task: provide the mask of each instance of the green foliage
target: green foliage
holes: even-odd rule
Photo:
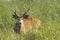
[[[9,1],[5,0],[7,1],[3,0],[0,0],[0,40],[60,40],[60,0],[13,0]],[[13,8],[17,7],[18,11],[18,14],[21,15],[23,14],[26,9],[24,8],[26,8],[30,5],[30,1],[32,1],[31,5],[32,4],[30,11],[29,10],[28,15],[30,15],[30,17],[35,17],[41,20],[42,24],[41,22],[40,30],[36,33],[32,32],[30,32],[26,34],[16,34],[13,29],[14,26],[16,21],[18,21],[12,18],[13,11],[12,13],[12,8]]]

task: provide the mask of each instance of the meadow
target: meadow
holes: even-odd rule
[[[0,40],[60,40],[60,0],[5,0],[0,0]],[[17,8],[19,16],[20,15],[22,15],[26,9],[24,9],[28,7],[29,4],[30,6],[30,1],[31,1],[32,6],[31,7],[30,12],[29,10],[28,15],[31,17],[35,17],[41,20],[41,24],[40,29],[37,33],[32,32],[31,34],[30,32],[26,34],[16,34],[13,29],[14,26],[17,20],[16,20],[13,18],[12,17],[13,14],[12,9]]]

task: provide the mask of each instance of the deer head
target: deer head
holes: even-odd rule
[[[14,28],[14,31],[17,32],[15,33],[20,32],[21,26],[21,24],[23,20],[28,18],[29,17],[27,13],[30,9],[28,8],[24,13],[22,16],[18,15],[18,14],[16,9],[11,10],[13,11],[13,17],[14,19],[18,19],[18,23],[17,21]]]

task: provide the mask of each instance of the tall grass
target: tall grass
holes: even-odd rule
[[[22,15],[24,12],[25,11],[25,8],[27,8],[28,5],[31,5],[29,4],[30,0],[17,0],[17,1],[16,0],[13,0],[9,2],[7,1],[2,0],[0,1],[0,40],[60,40],[60,0],[32,0],[32,3],[31,4],[33,5],[31,6],[31,10],[28,12],[28,14],[30,17],[35,17],[41,20],[42,23],[41,23],[40,30],[37,33],[34,33],[34,32],[30,32],[26,34],[17,34],[13,30],[14,25],[17,20],[16,20],[12,18],[12,15],[13,13],[11,9],[17,7],[18,10],[19,10],[18,13],[19,15]],[[26,7],[24,8],[24,7]]]

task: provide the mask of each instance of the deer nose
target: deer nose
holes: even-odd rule
[[[20,33],[21,27],[21,23],[16,23],[16,27],[15,25],[14,30],[16,33]]]
[[[15,25],[20,26],[21,24],[21,22],[19,22]]]

